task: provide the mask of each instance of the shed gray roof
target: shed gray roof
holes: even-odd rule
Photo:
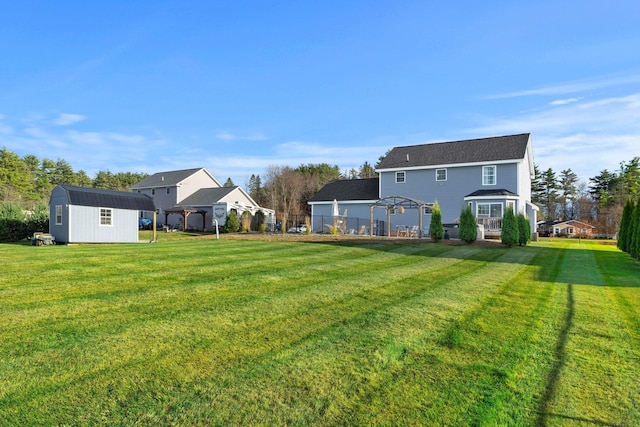
[[[331,181],[321,188],[309,201],[314,202],[340,200],[377,200],[379,197],[379,178],[369,178],[367,179],[341,180]]]
[[[148,211],[155,211],[156,209],[153,199],[147,195],[136,193],[94,188],[79,187],[63,184],[57,186],[64,190],[67,196],[69,205],[98,207],[122,209]]]
[[[526,156],[530,133],[466,140],[396,147],[391,150],[379,164],[377,170],[427,166],[446,165],[522,159]]]
[[[182,205],[189,206],[200,206],[209,205],[216,203],[239,187],[236,186],[232,187],[206,188],[197,191],[180,202]]]
[[[183,181],[203,168],[195,168],[193,169],[189,169],[173,171],[161,172],[156,173],[144,179],[131,187],[132,189],[136,189],[160,187],[174,186]]]

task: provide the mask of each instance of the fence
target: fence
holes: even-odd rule
[[[329,215],[318,215],[312,217],[312,230],[317,233],[331,233],[334,226],[337,228],[337,232],[342,234],[365,235],[370,235],[370,222],[369,218],[345,217],[339,217],[335,218]],[[373,220],[373,235],[380,236],[385,235],[385,221],[379,220]]]

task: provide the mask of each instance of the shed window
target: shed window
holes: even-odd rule
[[[406,180],[406,176],[404,171],[399,171],[397,172],[396,173],[396,183],[404,183]]]
[[[62,225],[62,206],[60,205],[56,205],[55,208],[55,224],[58,225]]]
[[[100,225],[103,226],[111,226],[112,224],[112,209],[108,208],[100,208]]]
[[[496,166],[483,166],[482,171],[482,184],[485,185],[496,185]]]
[[[446,181],[447,179],[447,169],[436,169],[436,181]]]
[[[170,188],[171,187],[167,187],[166,190],[166,194],[169,195],[171,193]]]
[[[151,194],[154,195],[155,195],[155,189],[151,189]]]

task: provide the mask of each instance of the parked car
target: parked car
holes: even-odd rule
[[[289,228],[287,231],[287,233],[306,233],[307,231],[307,226],[303,224],[300,224],[300,225],[293,227]]]

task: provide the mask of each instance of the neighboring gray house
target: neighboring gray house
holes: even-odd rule
[[[151,198],[141,194],[92,188],[88,188],[65,185],[57,185],[52,192],[50,200],[50,222],[49,231],[58,243],[131,243],[138,242],[139,222],[140,211],[155,212],[155,206]]]
[[[190,169],[155,173],[131,187],[132,192],[148,195],[153,199],[157,208],[158,222],[164,225],[176,226],[182,229],[199,229],[212,230],[215,219],[219,225],[223,225],[228,214],[233,210],[239,216],[245,211],[249,211],[254,215],[259,209],[265,213],[267,224],[275,221],[275,214],[273,210],[260,207],[245,190],[238,186],[230,187],[223,187],[217,179],[204,168]]]
[[[391,231],[423,223],[423,232],[427,233],[431,217],[430,207],[414,203],[410,205],[421,209],[396,209],[408,200],[429,205],[438,200],[442,213],[443,224],[456,224],[463,206],[470,206],[486,236],[499,235],[505,210],[509,205],[518,213],[524,213],[529,219],[532,232],[536,231],[537,207],[531,203],[531,181],[534,177],[534,167],[531,143],[529,134],[505,136],[398,147],[393,148],[381,161],[375,171],[379,174],[377,199],[380,206],[388,209],[372,209],[374,219],[388,221]],[[376,204],[370,201],[371,193],[359,198],[354,192],[360,184],[353,180],[338,186],[332,183],[318,192],[309,202],[312,207],[312,217],[330,215],[331,203],[335,197],[341,210],[348,209],[350,218],[352,212],[362,215],[364,208]],[[354,191],[345,189],[352,184]],[[340,191],[329,192],[333,188]]]

